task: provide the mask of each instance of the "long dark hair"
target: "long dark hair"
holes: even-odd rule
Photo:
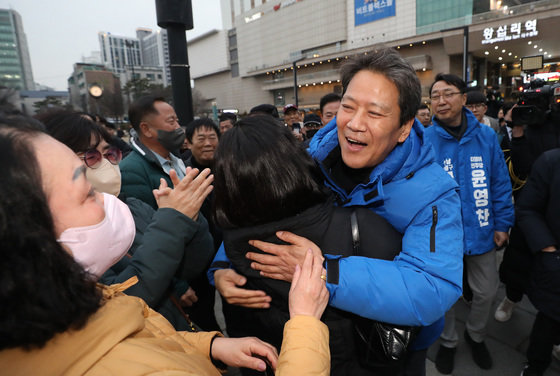
[[[214,164],[214,188],[215,196],[214,207],[215,219],[222,228],[243,227],[275,221],[296,215],[308,208],[327,199],[328,191],[323,187],[321,174],[313,160],[285,126],[279,124],[270,116],[260,115],[243,119],[222,136],[215,154]]]
[[[49,155],[37,156],[31,145],[32,140],[45,134],[32,120],[19,116],[7,118],[0,114],[0,306],[0,350],[19,346],[28,349],[42,346],[56,334],[71,329],[78,329],[84,325],[90,315],[97,311],[101,304],[101,293],[92,279],[57,242],[52,216],[42,186],[40,169],[36,158]]]

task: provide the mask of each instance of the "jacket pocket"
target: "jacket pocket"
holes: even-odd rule
[[[432,224],[430,230],[430,252],[435,252],[435,244],[436,238],[435,240],[436,232],[436,228],[438,220],[438,215],[437,206],[433,205],[435,206],[432,206]]]

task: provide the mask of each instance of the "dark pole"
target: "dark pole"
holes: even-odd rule
[[[301,57],[294,61],[293,62],[293,67],[292,65],[293,70],[294,80],[294,95],[295,103],[296,107],[299,107],[298,98],[298,93],[297,74],[297,62],[301,61],[301,60],[305,59],[305,56],[301,56]]]
[[[469,32],[469,27],[465,26],[463,29],[463,80],[466,84],[468,77],[467,78],[468,73],[468,54]]]
[[[293,62],[293,66],[294,86],[294,90],[295,106],[298,107],[298,95],[297,76],[297,66],[296,61]]]
[[[173,97],[173,105],[179,119],[179,124],[185,125],[192,121],[194,117],[193,110],[189,68],[186,35],[186,30],[193,29],[192,8],[191,0],[156,0],[156,9],[158,25],[163,28],[167,29],[170,63],[170,68]]]

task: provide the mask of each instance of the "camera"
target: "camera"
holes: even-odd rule
[[[535,126],[545,123],[546,115],[551,109],[552,102],[555,110],[558,102],[552,99],[560,99],[560,83],[556,83],[552,85],[541,79],[536,79],[525,86],[523,91],[520,95],[518,105],[512,110],[512,119],[514,125],[522,125]]]

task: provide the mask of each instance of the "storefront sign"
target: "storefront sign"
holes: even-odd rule
[[[483,35],[484,39],[480,42],[483,44],[491,44],[495,43],[538,36],[537,21],[538,20],[534,19],[523,22],[512,23],[508,25],[502,25],[495,29],[492,27],[485,28],[483,31]]]
[[[374,21],[388,17],[395,16],[395,0],[354,0],[355,4],[355,26]]]

